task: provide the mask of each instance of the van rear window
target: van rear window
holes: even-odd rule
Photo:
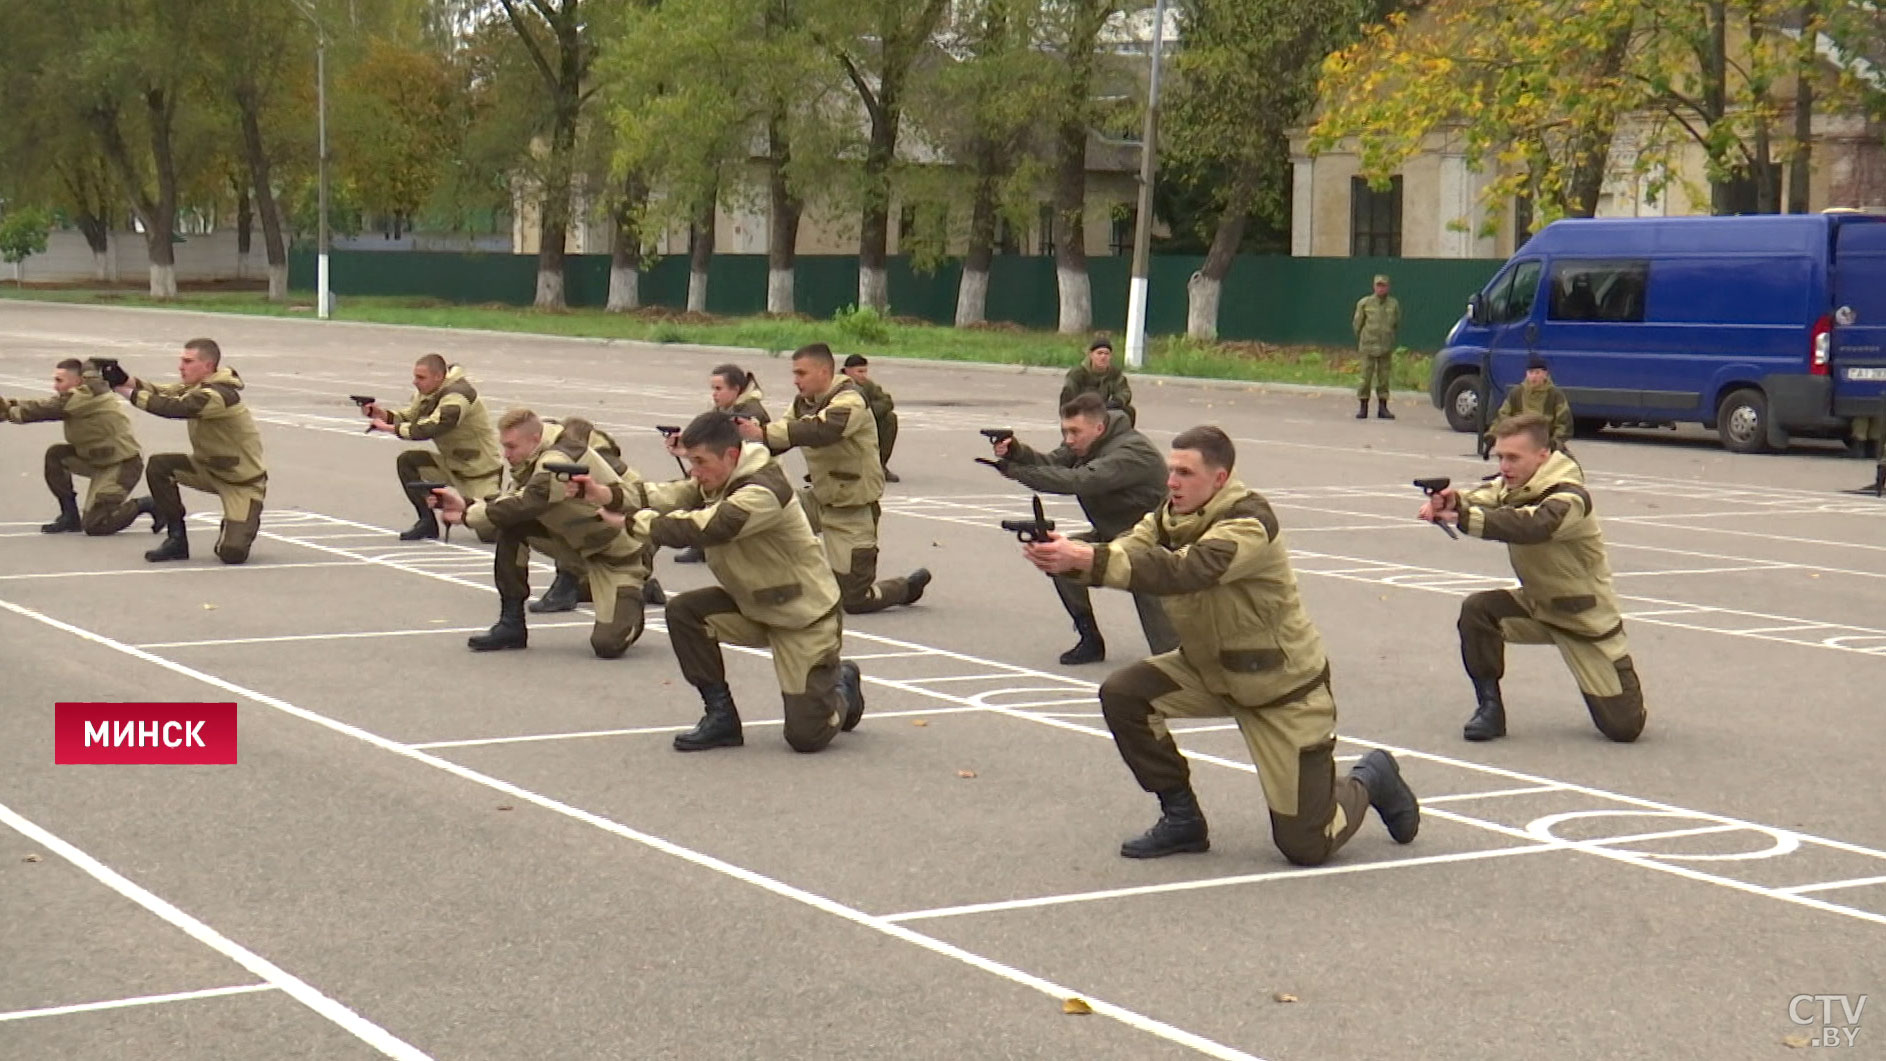
[[[1553,263],[1547,320],[1571,322],[1642,322],[1645,318],[1645,305],[1650,265],[1646,260],[1615,260],[1593,261],[1560,260]]]

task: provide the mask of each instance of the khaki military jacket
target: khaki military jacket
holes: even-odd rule
[[[0,397],[0,409],[8,421],[21,424],[56,420],[62,422],[65,441],[74,448],[80,459],[96,467],[104,467],[141,457],[141,450],[121,401],[92,367],[82,372],[80,385],[69,392],[48,398],[9,403]]]
[[[187,419],[193,458],[211,477],[231,485],[249,485],[266,479],[261,437],[249,409],[242,398],[243,382],[233,369],[221,367],[195,387],[181,383],[156,385],[133,379],[132,405],[164,418]]]
[[[864,381],[852,381],[858,386],[865,401],[874,418],[880,423],[895,409],[894,399],[888,391],[876,382],[868,379]]]
[[[546,423],[541,445],[522,461],[511,466],[511,488],[494,497],[470,503],[465,513],[465,523],[483,536],[537,522],[549,534],[588,559],[609,563],[629,563],[639,559],[647,542],[602,520],[599,506],[584,499],[567,497],[564,483],[542,465],[566,461],[586,465],[592,481],[612,486],[625,481],[600,455],[580,441],[569,437],[561,425]]]
[[[790,418],[767,424],[763,438],[771,453],[778,454],[802,447],[811,477],[813,495],[822,506],[855,507],[876,503],[883,494],[884,476],[878,453],[878,434],[875,421],[858,387],[848,378],[839,375],[831,388],[814,400],[796,396],[790,408]]]
[[[1573,431],[1572,413],[1569,404],[1562,391],[1548,380],[1544,385],[1536,387],[1523,382],[1510,388],[1495,418],[1495,424],[1499,420],[1525,413],[1537,413],[1547,418],[1550,424],[1550,441],[1555,447],[1562,445],[1570,439]],[[1485,436],[1490,440],[1494,437],[1490,426]]]
[[[1165,501],[1119,540],[1094,546],[1093,566],[1087,574],[1088,583],[1158,596],[1179,637],[1183,657],[1211,692],[1253,709],[1296,701],[1328,679],[1328,665],[1319,633],[1304,610],[1277,519],[1266,499],[1233,478],[1199,512],[1178,516]]]
[[[1151,441],[1131,427],[1126,413],[1115,411],[1107,413],[1107,429],[1083,457],[1064,445],[1044,455],[1015,439],[1011,444],[1008,457],[997,465],[1001,474],[1039,492],[1075,495],[1098,540],[1111,540],[1126,532],[1161,503],[1167,494],[1165,460]]]
[[[1116,363],[1104,374],[1095,373],[1084,360],[1067,371],[1059,401],[1064,405],[1080,394],[1092,392],[1099,395],[1110,410],[1118,410],[1126,413],[1130,423],[1135,424],[1137,419],[1130,383],[1124,371]]]
[[[559,424],[563,427],[565,441],[571,448],[580,443],[595,451],[618,476],[640,477],[631,471],[622,456],[619,444],[610,434],[583,418],[571,417],[563,419],[543,419],[546,425]]]
[[[1401,310],[1398,300],[1392,295],[1379,297],[1372,294],[1362,297],[1356,304],[1351,327],[1357,338],[1359,352],[1365,355],[1383,355],[1393,351],[1401,320]]]
[[[1599,640],[1621,630],[1622,620],[1601,531],[1579,465],[1565,453],[1554,453],[1526,485],[1509,491],[1499,479],[1459,496],[1460,529],[1471,536],[1508,543],[1510,562],[1521,584],[1520,593],[1538,622],[1576,637]]]
[[[476,479],[498,474],[502,468],[501,449],[488,408],[459,365],[449,367],[442,386],[431,395],[417,394],[407,409],[387,412],[399,438],[411,441],[432,440],[446,470],[458,479]]]
[[[764,394],[756,378],[747,384],[727,411],[731,415],[752,418],[764,427],[772,421],[764,406]]]
[[[745,617],[768,626],[799,630],[830,614],[840,601],[837,583],[785,471],[762,444],[745,443],[733,474],[719,493],[706,493],[693,478],[664,483],[625,484],[617,488],[609,506],[613,511],[636,512],[635,526],[655,543],[672,548],[697,547],[703,550],[708,567]]]

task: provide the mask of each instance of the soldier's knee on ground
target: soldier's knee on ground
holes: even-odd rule
[[[641,585],[619,587],[610,621],[606,623],[598,622],[593,626],[590,641],[593,651],[598,658],[614,659],[619,657],[641,637],[645,627],[645,617],[641,599]]]
[[[214,550],[219,559],[226,564],[235,565],[245,563],[249,557],[254,542],[258,536],[263,506],[259,503],[252,503],[247,516],[239,521],[223,520],[220,533]]]
[[[821,693],[817,673],[809,677],[807,691],[801,694],[784,694],[784,737],[790,747],[798,753],[816,753],[828,746],[839,731],[839,722],[834,711],[830,689],[836,681],[835,668],[826,668],[832,672],[825,677],[826,692]]]
[[[107,536],[120,531],[137,517],[137,503],[131,499],[115,503],[101,503],[88,508],[82,516],[81,527],[87,536]]]
[[[1272,841],[1282,855],[1294,865],[1307,867],[1322,865],[1332,856],[1337,846],[1326,832],[1325,825],[1306,821],[1302,816],[1288,817],[1271,813]]]
[[[1615,662],[1622,689],[1617,696],[1597,696],[1586,692],[1584,698],[1594,724],[1610,740],[1622,743],[1634,742],[1641,734],[1647,723],[1647,712],[1640,683],[1629,655]]]

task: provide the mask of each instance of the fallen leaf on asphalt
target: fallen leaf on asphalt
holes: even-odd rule
[[[1783,1038],[1782,1043],[1787,1046],[1793,1048],[1803,1048],[1812,1045],[1812,1038],[1804,1035],[1791,1035]]]
[[[501,812],[510,811],[515,808],[511,805],[499,805],[496,809]]]
[[[443,624],[447,622],[447,620],[442,618],[436,618],[429,620],[430,623],[435,624]]]
[[[217,605],[210,603],[204,603],[202,606],[203,610],[216,610]]]
[[[1819,573],[1810,572],[1808,577],[1815,579],[1819,579],[1821,577]]]
[[[973,779],[977,777],[976,771],[971,770],[959,770],[956,775],[962,779]]]
[[[1278,1003],[1295,1003],[1300,1001],[1299,997],[1293,994],[1278,992],[1273,995],[1273,1000]]]
[[[41,855],[36,854],[29,854],[24,857],[23,861],[27,863],[38,863],[42,861]]]
[[[928,724],[927,720],[921,719],[913,719],[911,725],[918,727],[926,727]]]
[[[1093,1012],[1091,1006],[1084,1000],[1078,997],[1070,997],[1065,1000],[1063,1006],[1063,1013],[1071,1015],[1087,1015]]]

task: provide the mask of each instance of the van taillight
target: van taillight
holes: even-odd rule
[[[1830,372],[1831,334],[1833,327],[1833,317],[1824,314],[1814,325],[1811,332],[1810,355],[1810,374],[1827,376]]]

